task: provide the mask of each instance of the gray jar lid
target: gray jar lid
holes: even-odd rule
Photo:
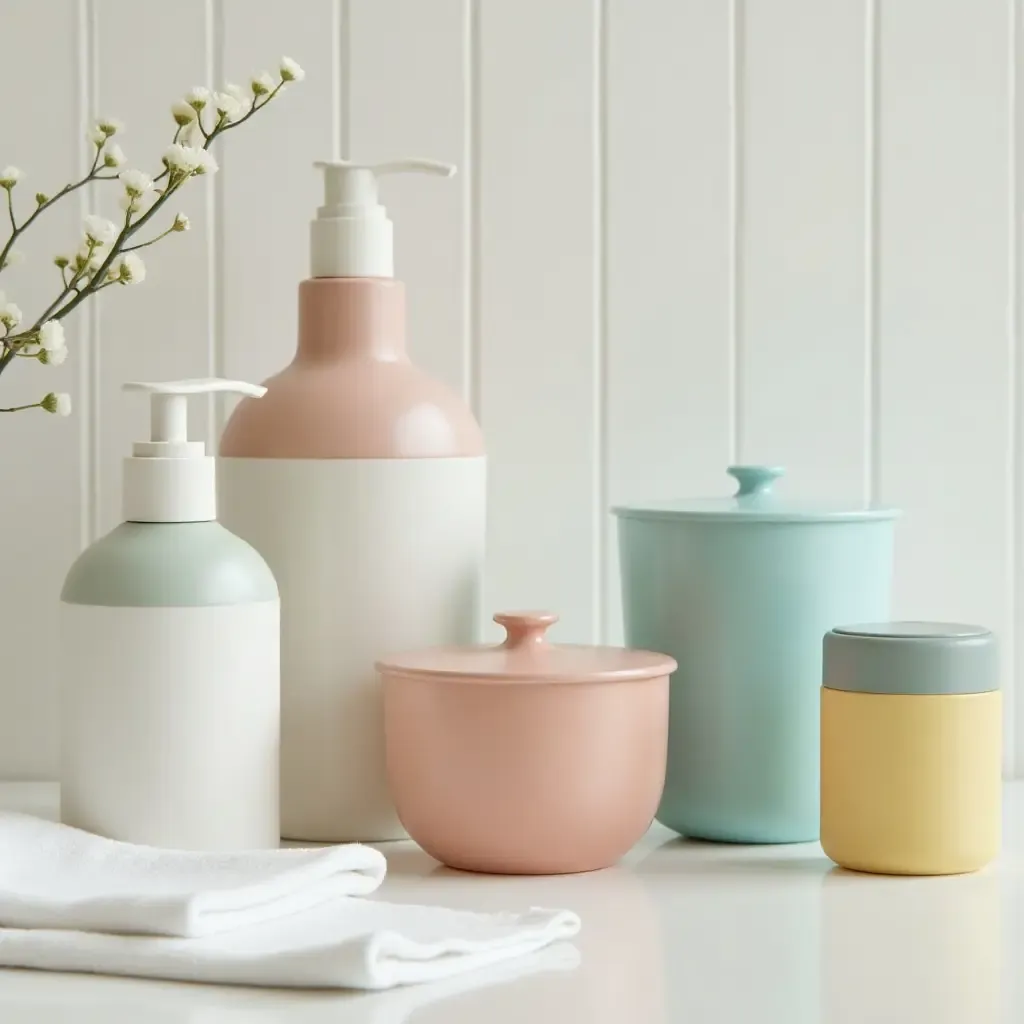
[[[824,638],[824,688],[878,694],[947,695],[990,692],[999,689],[998,649],[994,634],[984,627],[951,623],[899,621],[835,627]]]
[[[728,467],[727,472],[736,480],[738,487],[733,495],[714,498],[647,502],[613,507],[612,512],[621,518],[712,521],[730,523],[768,522],[775,523],[838,522],[895,519],[900,510],[854,500],[844,503],[793,501],[780,498],[773,490],[774,482],[785,473],[781,467],[738,465]]]

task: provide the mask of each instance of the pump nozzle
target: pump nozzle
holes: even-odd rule
[[[318,161],[313,165],[324,172],[324,205],[318,208],[317,217],[311,225],[311,267],[313,277],[393,277],[393,237],[392,224],[378,200],[377,179],[380,175],[402,173],[423,173],[446,177],[452,176],[456,169],[453,165],[425,159],[411,158],[376,164],[364,164],[346,160]]]
[[[175,457],[176,453],[165,446],[189,444],[187,436],[187,399],[190,395],[220,392],[235,393],[252,397],[261,397],[267,388],[249,383],[217,378],[206,378],[164,382],[126,382],[122,390],[147,392],[151,397],[151,442],[140,442],[135,445],[135,455],[156,455],[164,457]],[[157,450],[139,451],[139,447],[149,449],[157,445],[162,446]],[[205,450],[202,442],[198,442],[201,455]],[[184,451],[182,455],[187,456],[190,452]]]
[[[124,391],[141,391],[149,394],[151,401],[151,439],[133,444],[132,456],[125,459],[124,492],[125,521],[146,522],[188,522],[213,520],[216,516],[214,459],[206,455],[204,441],[188,442],[187,421],[187,400],[190,395],[223,392],[261,398],[267,388],[249,383],[216,378],[161,382],[127,382],[123,386]]]

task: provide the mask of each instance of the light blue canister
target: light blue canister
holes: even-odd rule
[[[667,782],[656,818],[666,826],[691,837],[730,842],[769,843],[812,841],[819,836],[819,733],[823,635],[837,623],[888,619],[896,510],[854,503],[834,506],[789,502],[777,498],[771,487],[783,470],[769,467],[737,466],[728,469],[740,486],[733,497],[617,506],[626,638],[627,646],[664,652],[679,662],[671,681]]]

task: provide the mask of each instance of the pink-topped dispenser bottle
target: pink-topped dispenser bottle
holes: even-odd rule
[[[478,639],[485,526],[486,462],[480,428],[458,395],[414,366],[406,355],[404,286],[393,278],[392,224],[376,197],[379,174],[412,171],[450,175],[455,168],[429,161],[409,160],[373,166],[337,161],[317,164],[325,170],[325,202],[311,226],[312,277],[299,285],[298,348],[291,365],[265,382],[267,391],[259,401],[242,400],[230,418],[221,440],[219,477],[221,521],[260,552],[276,575],[282,602],[281,817],[283,838],[307,841],[379,841],[404,837],[386,783],[382,699],[374,667],[376,659],[426,646],[470,643]]]

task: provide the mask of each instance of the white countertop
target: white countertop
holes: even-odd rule
[[[1021,1024],[1024,1014],[1024,781],[1006,787],[1004,853],[1000,862],[977,875],[928,879],[885,878],[848,873],[834,868],[816,844],[776,847],[724,846],[684,841],[657,825],[619,867],[586,875],[525,878],[468,875],[443,868],[410,843],[382,844],[390,870],[380,894],[389,899],[486,910],[517,909],[533,905],[573,908],[584,920],[575,955],[542,958],[525,977],[493,980],[482,972],[462,979],[469,992],[427,985],[372,995],[245,989],[0,969],[1,1024],[236,1024],[321,1024],[706,1024]],[[50,816],[56,813],[56,787],[44,784],[0,784],[0,806]]]

